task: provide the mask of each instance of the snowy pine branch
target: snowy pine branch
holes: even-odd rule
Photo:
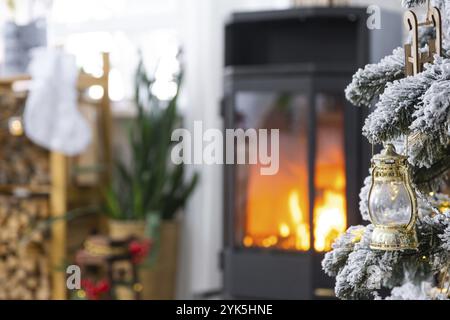
[[[411,8],[425,3],[428,0],[402,0],[402,5],[407,8]]]
[[[362,219],[366,221],[370,221],[368,206],[368,197],[372,181],[372,176],[370,175],[364,179],[364,185],[361,189],[359,195],[360,200],[359,204],[359,208]]]
[[[380,143],[394,139],[408,132],[411,123],[415,105],[418,103],[419,99],[426,91],[433,81],[424,75],[420,77],[409,77],[398,80],[388,84],[378,103],[376,105],[376,109],[367,117],[363,129],[363,133],[371,143]]]
[[[370,240],[373,229],[373,225],[352,227],[333,244],[333,250],[327,253],[322,263],[322,267],[328,275],[336,277],[335,293],[340,299],[371,299],[380,298],[378,293],[380,289],[385,288],[391,289],[411,281],[419,283],[427,281],[435,275],[450,262],[450,210],[443,214],[436,215],[424,202],[420,201],[419,206],[420,221],[418,223],[418,232],[420,236],[419,250],[415,253],[404,251],[380,251],[370,249]],[[450,200],[446,195],[438,194],[432,201],[433,205]],[[397,289],[388,299],[405,299]],[[354,232],[360,230],[364,227],[362,236],[358,240]]]
[[[407,77],[389,84],[376,105],[375,111],[367,118],[363,129],[363,133],[372,143],[380,143],[394,139],[403,134],[409,134],[412,129],[419,130],[418,126],[410,127],[417,116],[420,115],[420,111],[416,111],[418,107],[429,116],[429,110],[435,110],[436,106],[436,100],[432,100],[430,95],[426,95],[427,91],[431,88],[436,81],[443,81],[450,78],[450,60],[436,57],[434,64],[429,64],[425,66],[425,71],[415,76]],[[421,166],[425,163],[427,159],[417,158],[413,156],[413,164]],[[443,97],[439,97],[441,103],[445,104],[447,100]],[[422,116],[419,122],[430,121]],[[429,123],[428,129],[434,124]],[[436,89],[432,89],[431,96]],[[429,158],[437,160],[435,156]],[[427,100],[422,100],[427,96]],[[449,72],[445,71],[449,68]],[[442,109],[442,105],[438,106]]]
[[[404,77],[404,50],[401,48],[396,48],[392,54],[384,58],[378,64],[368,64],[362,69],[360,68],[353,76],[352,81],[345,90],[346,98],[353,104],[357,106],[370,106],[373,101],[383,92],[387,83]]]
[[[450,143],[450,80],[434,82],[422,98],[422,102],[412,116],[415,118],[410,127],[411,132],[419,138],[412,141],[410,151],[410,157],[412,162],[419,167],[431,167],[437,161],[448,154]],[[450,70],[450,62],[449,64],[449,72]]]
[[[436,281],[444,267],[450,265],[450,210],[439,213],[436,208],[441,204],[450,201],[450,197],[436,193],[438,182],[442,182],[450,168],[450,0],[432,0],[432,4],[441,10],[443,22],[443,57],[436,57],[434,62],[425,66],[424,71],[419,74],[405,78],[404,69],[404,50],[399,48],[376,64],[370,64],[357,71],[345,91],[346,97],[353,104],[359,106],[371,106],[375,103],[375,109],[367,119],[362,133],[371,141],[375,143],[397,142],[409,136],[408,159],[413,167],[413,182],[419,196],[418,203],[419,219],[416,224],[419,245],[418,252],[400,251],[389,252],[370,249],[370,241],[373,225],[352,227],[333,244],[332,250],[326,254],[322,264],[325,273],[336,278],[335,292],[339,299],[381,299],[382,288],[391,289],[391,295],[385,299],[449,299],[450,295],[442,293]],[[371,181],[370,175],[365,181],[360,193],[359,209],[364,220],[369,220],[368,205],[368,197]],[[434,38],[436,31],[432,28],[421,28],[419,32],[421,52],[427,51],[428,40]],[[426,0],[403,0],[403,5],[408,8],[424,4]],[[398,148],[399,153],[406,153],[405,148]],[[435,192],[429,195],[428,191]]]

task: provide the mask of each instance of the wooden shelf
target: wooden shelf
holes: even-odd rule
[[[81,72],[79,76],[77,86],[79,90],[84,90],[94,85],[105,86],[105,81],[108,81],[108,77],[103,76],[101,77],[94,77],[89,74]],[[0,73],[0,87],[5,87],[10,88],[15,82],[24,81],[28,81],[32,80],[31,76],[26,74],[22,74],[7,76],[2,76]]]
[[[4,76],[0,74],[0,86],[10,86],[15,82],[20,81],[24,81],[31,80],[31,78],[29,75],[25,74],[21,74]]]
[[[51,191],[51,186],[49,185],[0,185],[0,193],[13,194],[19,196],[23,196],[23,197],[35,195],[50,195]]]

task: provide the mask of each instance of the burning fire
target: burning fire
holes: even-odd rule
[[[346,230],[346,204],[344,194],[328,190],[324,192],[323,199],[321,204],[317,203],[314,212],[314,249],[319,252],[329,251],[334,240]]]
[[[307,251],[311,248],[310,238],[310,228],[308,216],[308,211],[302,210],[301,199],[305,200],[308,198],[301,194],[299,189],[291,189],[285,199],[286,203],[283,207],[287,211],[283,214],[267,216],[267,221],[261,218],[253,220],[250,226],[253,227],[254,232],[248,232],[243,239],[243,246],[248,247],[258,246],[266,248],[277,247],[289,250]],[[320,194],[316,197],[313,220],[314,226],[314,249],[319,252],[329,251],[334,240],[346,230],[346,201],[344,193],[345,187],[345,181],[340,179],[336,179],[333,186],[322,188],[316,193]],[[254,207],[260,209],[259,213],[265,213],[267,208],[258,205],[258,202]],[[277,229],[272,229],[274,225]],[[247,232],[252,229],[247,228]],[[265,201],[261,200],[261,204]]]
[[[267,216],[267,221],[261,218],[252,220],[251,226],[255,232],[248,232],[243,240],[244,247],[262,247],[267,248],[276,247],[289,250],[308,251],[311,246],[310,226],[308,216],[308,211],[302,210],[301,199],[305,201],[307,197],[301,194],[299,189],[291,189],[284,198],[286,203],[282,208],[287,211],[282,214]],[[346,230],[346,214],[345,181],[338,179],[335,180],[331,179],[327,181],[335,181],[333,186],[318,189],[315,203],[313,220],[314,248],[317,252],[329,251],[334,240]],[[259,213],[265,213],[267,208],[255,205],[255,207],[260,209]],[[247,227],[247,231],[253,230]]]
[[[319,123],[324,129],[319,130],[317,155],[315,165],[314,179],[315,195],[314,203],[309,203],[308,180],[308,163],[305,155],[308,151],[306,142],[291,136],[280,136],[280,170],[276,176],[260,176],[259,171],[259,165],[253,165],[248,168],[249,173],[240,177],[247,189],[238,192],[245,195],[242,201],[237,204],[242,212],[246,213],[245,220],[239,222],[245,226],[242,242],[245,247],[277,248],[287,250],[307,251],[312,248],[318,252],[329,251],[334,240],[345,231],[347,222],[345,189],[346,190],[344,145],[342,132],[343,118],[337,118],[332,115]],[[313,216],[310,218],[310,209],[313,205]]]
[[[295,232],[295,249],[307,251],[310,247],[310,233],[308,221],[307,216],[303,213],[299,204],[300,200],[298,191],[295,190],[290,192],[289,197],[289,201],[290,215]]]

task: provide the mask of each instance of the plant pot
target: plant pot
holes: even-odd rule
[[[162,221],[160,227],[160,236],[154,264],[150,267],[141,267],[138,275],[143,286],[141,297],[146,300],[169,300],[175,298],[176,276],[177,257],[178,249],[179,225],[178,221]],[[145,237],[145,221],[129,221],[109,220],[109,234],[112,239],[121,240],[134,236],[138,238]],[[122,289],[116,293],[118,299],[124,300],[132,298],[132,292]]]
[[[114,240],[125,240],[131,237],[141,238],[145,238],[145,220],[117,220],[109,219],[108,223],[109,231],[109,236]]]
[[[109,235],[111,239],[119,241],[125,240],[131,237],[135,237],[141,239],[145,237],[145,220],[118,220],[108,219],[108,225]],[[114,288],[114,293],[115,297],[119,300],[130,300],[134,299],[135,295],[132,288],[126,285],[116,285]],[[146,278],[148,271],[146,270],[139,270],[139,279],[142,283],[142,279]],[[114,266],[128,270],[128,263],[117,262]]]
[[[178,221],[161,221],[159,247],[157,253],[155,264],[151,268],[149,273],[145,275],[142,282],[144,286],[143,295],[143,299],[156,300],[171,300],[175,299],[176,278],[178,249],[178,242],[180,226]]]

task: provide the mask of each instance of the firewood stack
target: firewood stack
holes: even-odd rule
[[[49,217],[48,199],[36,198],[21,199],[9,196],[0,196],[0,299],[19,299],[24,300],[39,299],[41,300],[50,298],[50,274],[48,258],[48,244],[45,237],[45,228],[42,228],[42,221]]]
[[[21,114],[21,101],[14,97],[0,95],[0,117],[3,125],[0,131],[0,246],[0,300],[11,299],[19,300],[50,299],[50,275],[48,241],[44,232],[49,228],[42,228],[49,217],[49,197],[45,194],[35,195],[32,191],[33,186],[50,186],[49,153],[30,142],[24,135],[18,136],[12,135],[7,126],[8,120]],[[16,193],[18,189],[31,189],[20,196]]]
[[[10,136],[0,138],[0,142],[2,146],[0,149],[0,185],[49,185],[50,181],[49,174],[49,167],[48,152],[32,144],[29,140],[24,137],[14,137]]]

